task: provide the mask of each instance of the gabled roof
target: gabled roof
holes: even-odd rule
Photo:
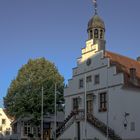
[[[8,114],[6,109],[3,109],[3,111],[8,118],[9,119],[11,120],[9,121],[13,121],[14,119],[15,118],[9,115]]]
[[[122,55],[107,51],[105,53],[105,57],[108,57],[110,60],[111,65],[115,65],[117,68],[117,72],[123,72],[125,77],[125,83],[127,84],[131,84],[136,86],[140,86],[140,62],[137,61],[133,59],[129,58],[125,56],[122,56]],[[130,81],[130,68],[135,68],[136,70],[137,85],[136,85]]]
[[[14,118],[8,115],[6,109],[0,108],[0,110],[5,117],[6,115],[6,117],[11,123],[14,119]],[[1,113],[0,112],[0,114],[1,114]]]
[[[13,121],[12,124],[12,125],[16,123],[21,121],[26,122],[31,122],[33,118],[33,116],[31,115],[26,115],[23,117],[21,116]],[[59,111],[57,113],[56,121],[59,122],[63,122],[65,118],[64,113],[65,112]],[[44,118],[44,122],[54,122],[54,114],[46,114],[48,115],[44,115],[43,120]]]

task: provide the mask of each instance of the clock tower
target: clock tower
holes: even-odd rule
[[[78,61],[79,65],[80,64],[86,61],[88,66],[89,64],[90,66],[90,61],[91,57],[93,57],[97,52],[102,51],[103,51],[103,54],[105,54],[105,42],[106,44],[105,37],[105,26],[104,22],[100,17],[97,12],[97,0],[94,0],[95,12],[92,18],[89,20],[87,29],[88,35],[88,40],[86,42],[86,47],[82,49],[82,56]]]
[[[98,44],[99,48],[99,50],[105,50],[105,26],[104,22],[98,14],[97,9],[97,2],[98,1],[94,0],[95,12],[93,17],[89,20],[88,25],[87,31],[88,33],[88,40],[92,40],[91,39],[93,40],[93,45],[96,44]]]

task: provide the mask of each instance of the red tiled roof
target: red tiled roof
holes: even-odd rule
[[[130,82],[130,68],[135,68],[136,70],[136,75],[138,82],[138,86],[140,86],[140,62],[137,61],[133,59],[129,58],[125,56],[122,56],[122,55],[107,51],[105,53],[105,57],[108,57],[110,60],[111,65],[116,65],[117,69],[117,72],[123,72],[125,76],[125,81],[126,83]]]

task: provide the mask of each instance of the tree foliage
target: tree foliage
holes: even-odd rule
[[[17,118],[22,116],[31,115],[33,116],[33,118],[39,119],[41,114],[41,91],[43,85],[44,91],[44,111],[45,113],[50,112],[51,114],[54,110],[54,92],[55,83],[57,83],[57,91],[59,91],[59,94],[57,94],[57,101],[59,101],[63,102],[63,83],[64,79],[63,78],[59,73],[55,65],[44,58],[40,58],[34,60],[30,59],[27,64],[23,65],[19,70],[17,76],[11,83],[6,96],[4,99],[4,105],[7,110],[8,114]]]

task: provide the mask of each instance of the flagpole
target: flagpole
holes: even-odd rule
[[[57,119],[56,114],[57,116],[56,109],[56,98],[57,86],[55,82],[55,101],[54,99],[55,103],[55,111],[54,124],[54,129],[55,133],[54,140],[56,140],[56,124],[57,122],[56,117]]]
[[[98,5],[97,4],[97,0],[92,0],[94,4],[95,10],[95,16],[97,13],[97,9]]]
[[[43,103],[44,99],[43,98],[44,94],[44,90],[42,85],[42,89],[41,100],[41,140],[43,140],[43,118],[44,120],[43,115],[43,105],[44,107]]]

